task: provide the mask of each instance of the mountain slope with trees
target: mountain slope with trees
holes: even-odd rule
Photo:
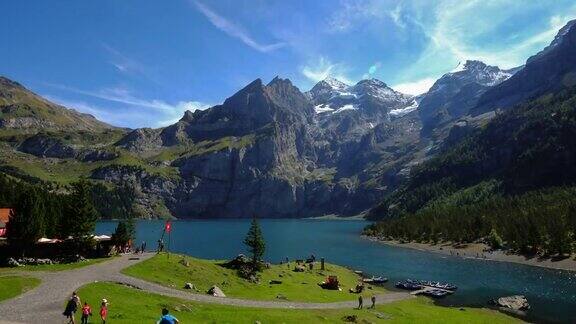
[[[523,68],[507,80],[486,91],[470,113],[481,114],[496,108],[496,116],[483,127],[465,129],[457,124],[452,127],[439,155],[412,169],[410,179],[401,188],[385,198],[381,204],[371,210],[369,218],[381,221],[365,229],[366,233],[384,239],[397,239],[424,242],[450,241],[455,242],[470,242],[482,240],[496,247],[503,244],[519,252],[541,253],[549,255],[571,253],[576,246],[576,199],[574,195],[576,186],[576,85],[573,81],[576,64],[574,52],[576,36],[576,21],[571,21],[561,29],[551,45],[529,59]]]
[[[524,252],[542,250],[552,254],[570,252],[576,237],[576,121],[576,87],[554,94],[550,94],[518,106],[496,117],[482,129],[464,139],[456,146],[414,169],[411,178],[403,188],[388,197],[370,213],[370,218],[383,221],[367,229],[367,234],[385,237],[430,242],[444,241],[469,242],[492,236],[501,237],[510,247]]]

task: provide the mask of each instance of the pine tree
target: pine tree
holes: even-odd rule
[[[264,256],[265,248],[265,243],[263,235],[256,217],[255,216],[252,220],[250,228],[244,240],[244,244],[248,247],[252,255],[252,266],[254,271],[261,271],[260,262]]]
[[[72,184],[72,193],[68,198],[68,206],[66,212],[66,216],[64,220],[63,232],[73,237],[76,242],[80,243],[86,240],[89,236],[93,234],[98,214],[91,201],[91,191],[90,184],[84,179]]]
[[[133,218],[128,218],[130,219],[120,221],[117,226],[114,235],[113,233],[112,239],[116,245],[122,246],[125,245],[129,242],[134,239],[135,235],[135,224]]]
[[[36,189],[31,189],[22,193],[18,202],[15,208],[10,215],[10,219],[7,225],[7,233],[10,244],[20,245],[24,248],[30,248],[44,235],[44,217],[43,210],[39,195]]]
[[[503,247],[503,240],[495,229],[491,229],[490,233],[489,234],[488,241],[492,249],[499,249]]]

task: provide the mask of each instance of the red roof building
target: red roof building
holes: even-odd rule
[[[2,237],[6,235],[6,225],[9,221],[10,214],[12,209],[10,208],[0,208],[0,237]]]

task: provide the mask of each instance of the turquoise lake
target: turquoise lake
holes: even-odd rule
[[[368,223],[364,221],[298,220],[280,220],[266,219],[260,221],[267,245],[266,259],[271,262],[279,262],[287,257],[291,259],[304,258],[312,254],[318,258],[323,257],[329,262],[344,265],[370,274],[386,276],[390,279],[387,287],[393,288],[394,282],[408,278],[445,281],[459,286],[457,293],[440,301],[444,305],[460,305],[486,307],[489,300],[506,295],[521,294],[526,296],[532,307],[528,314],[527,320],[538,322],[576,323],[576,273],[501,262],[467,259],[430,253],[409,249],[388,246],[362,238],[359,234]],[[191,220],[173,222],[170,244],[171,251],[211,259],[229,259],[245,251],[242,241],[249,227],[249,220]],[[163,229],[163,221],[138,221],[136,244],[146,240],[148,249],[154,249]],[[116,226],[116,222],[99,222],[95,231],[99,234],[111,234]]]

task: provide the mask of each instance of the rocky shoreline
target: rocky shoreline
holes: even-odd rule
[[[573,256],[558,260],[554,258],[537,256],[527,256],[511,253],[504,250],[499,250],[488,252],[489,248],[487,245],[480,243],[474,243],[462,245],[455,245],[451,243],[443,243],[433,244],[410,242],[405,243],[391,240],[384,240],[377,238],[363,235],[366,239],[391,246],[418,250],[428,252],[441,254],[449,256],[490,261],[514,263],[551,269],[570,271],[576,271],[576,261]]]

